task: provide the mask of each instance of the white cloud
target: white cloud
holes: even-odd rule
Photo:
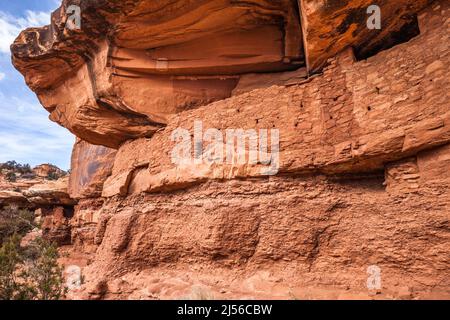
[[[25,18],[23,18],[19,19],[21,24],[28,26],[26,27],[33,26],[42,26],[50,24],[51,20],[50,16],[51,12],[39,12],[28,10],[26,10],[26,14]]]
[[[5,73],[1,72],[0,73],[0,81],[2,81],[5,77],[6,76]]]
[[[34,166],[35,165],[48,162],[53,163],[64,169],[69,168],[70,155],[74,140],[74,136],[67,130],[52,122],[48,118],[48,112],[33,99],[23,98],[15,96],[6,96],[0,92],[0,112],[2,116],[2,120],[0,123],[0,163],[10,160],[15,160],[22,163],[29,163]]]
[[[37,27],[49,24],[50,22],[50,12],[39,12],[27,10],[24,17],[16,17],[2,11],[0,11],[0,53],[10,53],[10,46],[21,31],[29,27]]]

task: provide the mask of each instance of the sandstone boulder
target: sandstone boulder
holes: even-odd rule
[[[0,172],[0,207],[8,205],[15,205],[26,208],[38,208],[44,206],[51,206],[56,204],[63,205],[72,205],[76,202],[71,199],[67,191],[68,177],[64,171],[53,165],[49,164],[43,164],[33,168],[31,173],[22,173],[18,172],[14,169],[8,171],[16,174],[16,180],[10,181],[5,178],[5,173]],[[57,179],[60,175],[65,177]]]
[[[2,207],[10,205],[27,206],[28,205],[28,201],[26,197],[20,192],[15,191],[11,190],[0,190],[0,207]]]

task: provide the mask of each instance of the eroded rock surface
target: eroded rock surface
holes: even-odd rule
[[[50,118],[61,124],[86,141],[115,148],[128,139],[151,135],[165,124],[168,116],[177,112],[229,97],[242,73],[290,70],[304,64],[300,24],[296,0],[275,1],[271,0],[243,1],[180,1],[174,2],[166,1],[130,1],[125,3],[114,1],[82,1],[83,23],[81,30],[68,30],[65,24],[68,17],[65,13],[69,1],[64,1],[63,6],[52,15],[52,25],[41,29],[31,29],[22,33],[12,47],[14,65],[24,74],[28,85],[38,93],[41,102],[51,114]]]
[[[322,76],[309,79],[300,84],[295,83],[253,90],[206,106],[180,113],[171,118],[165,129],[155,134],[152,138],[131,140],[122,145],[117,154],[112,174],[105,185],[103,196],[123,195],[145,191],[157,192],[163,190],[178,189],[210,179],[225,179],[259,177],[261,171],[259,166],[245,166],[236,162],[223,164],[213,162],[189,163],[181,167],[172,161],[172,151],[179,142],[171,138],[176,128],[183,128],[193,135],[195,122],[201,119],[204,133],[210,128],[216,128],[225,133],[228,128],[258,129],[275,128],[280,130],[280,151],[278,169],[279,174],[312,173],[341,174],[383,170],[386,163],[402,159],[421,151],[450,142],[450,119],[448,94],[450,90],[448,36],[445,18],[439,16],[434,19],[425,17],[430,25],[437,23],[436,27],[407,43],[383,52],[366,61],[356,62],[351,50],[345,51],[332,60]],[[224,155],[226,150],[225,141],[211,141],[203,146],[204,157],[213,143],[219,143]],[[402,68],[390,68],[400,64]],[[421,50],[426,46],[428,51]]]
[[[59,204],[66,205],[70,206],[75,204],[75,201],[69,196],[68,191],[68,181],[69,177],[67,175],[66,177],[59,179],[55,181],[47,181],[43,183],[37,184],[23,191],[23,193],[27,198],[30,203],[38,205],[55,205]]]
[[[60,9],[53,13],[51,25],[43,28],[24,31],[12,46],[14,66],[24,74],[27,83],[38,95],[41,102],[50,113],[50,119],[59,123],[87,142],[115,148],[128,139],[151,136],[165,125],[171,115],[231,96],[242,75],[293,70],[304,67],[307,59],[310,72],[320,69],[326,61],[348,46],[359,48],[358,53],[376,52],[381,44],[396,43],[391,38],[414,18],[416,13],[430,2],[406,0],[380,3],[383,13],[383,31],[368,30],[366,26],[368,1],[348,1],[341,3],[325,1],[267,0],[237,1],[206,0],[172,2],[165,0],[154,1],[138,0],[123,2],[101,0],[79,1],[83,20],[81,30],[72,30],[66,27],[67,18],[66,9],[72,2],[65,0]],[[337,25],[336,30],[329,30]]]
[[[412,297],[448,296],[449,282],[446,275],[448,269],[449,187],[422,188],[411,194],[392,195],[384,190],[382,172],[378,175],[327,178],[323,176],[311,177],[282,177],[249,181],[235,180],[224,182],[209,182],[178,193],[162,193],[127,197],[126,201],[115,199],[108,202],[103,209],[107,221],[106,228],[98,231],[101,242],[93,263],[86,271],[91,278],[108,283],[107,298],[122,297],[130,295],[145,295],[146,289],[152,292],[146,298],[167,298],[178,299],[189,295],[194,286],[203,285],[218,298],[231,298],[240,297],[293,299],[288,295],[306,294],[308,286],[316,289],[333,287],[335,296],[371,297],[366,287],[368,265],[378,265],[383,271],[383,295],[377,298],[399,297],[397,292],[406,286]],[[259,281],[260,290],[243,284],[264,271],[279,280],[270,282]],[[123,284],[124,290],[116,290],[114,279],[130,279]],[[212,274],[223,272],[224,276],[218,285]],[[152,276],[142,270],[160,271],[166,275]],[[170,285],[169,277],[180,280],[180,286]],[[324,296],[317,292],[311,295],[316,298]]]
[[[449,71],[450,59],[448,24],[450,13],[449,1],[380,1],[384,21],[382,31],[367,31],[365,14],[369,1],[152,1],[122,1],[81,1],[84,27],[79,31],[65,28],[67,0],[52,17],[52,26],[24,31],[12,47],[14,63],[50,113],[50,117],[79,136],[73,151],[69,194],[78,200],[72,212],[60,204],[45,214],[47,226],[58,226],[48,235],[63,244],[70,243],[71,261],[79,261],[86,278],[85,285],[69,294],[74,298],[107,299],[132,298],[155,299],[207,296],[218,298],[401,298],[449,298],[449,165],[450,154]],[[187,130],[189,139],[200,120],[204,134],[210,127],[223,134],[228,129],[257,130],[279,130],[279,151],[274,176],[262,172],[262,163],[220,163],[208,161],[177,164],[172,155],[178,141],[172,136],[179,128]],[[367,288],[367,269],[376,265],[382,272],[382,289]],[[200,153],[204,161],[213,149],[226,151],[224,140],[209,138]],[[46,200],[45,188],[31,188],[29,194]],[[410,41],[397,44],[399,30]],[[360,56],[370,56],[367,60],[357,61]],[[249,151],[250,142],[242,148]]]
[[[111,173],[116,153],[116,150],[101,146],[95,146],[81,140],[77,140],[73,148],[71,166],[71,172],[69,182],[69,193],[71,197],[76,199],[85,198],[95,198],[100,196],[103,189],[103,185],[105,181]]]
[[[379,50],[391,47],[403,39],[405,41],[419,34],[417,18],[416,14],[434,1],[432,0],[401,0],[391,1],[387,0],[374,2],[369,0],[347,0],[343,1],[329,0],[320,1],[312,0],[299,0],[301,11],[303,32],[304,32],[307,57],[309,67],[312,71],[319,70],[325,65],[328,58],[332,57],[350,45],[355,49],[358,56],[364,58],[372,55]],[[381,16],[380,20],[381,29],[369,29],[367,25],[368,18],[374,16],[375,11],[367,9],[372,5],[376,5],[380,10]]]
[[[49,164],[43,164],[37,166],[33,168],[32,172],[38,177],[45,178],[58,179],[66,175],[67,173],[56,166]]]

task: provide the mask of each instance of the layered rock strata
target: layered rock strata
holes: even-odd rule
[[[13,60],[52,118],[79,136],[73,152],[69,194],[78,201],[70,220],[72,253],[91,262],[83,270],[88,282],[71,296],[87,298],[139,298],[152,299],[192,297],[199,294],[219,298],[449,298],[449,181],[450,137],[449,28],[450,8],[447,1],[417,1],[379,2],[385,19],[382,31],[371,32],[364,28],[367,1],[184,1],[131,1],[125,2],[103,1],[101,10],[90,1],[81,1],[85,27],[76,31],[64,29],[66,1],[53,16],[51,27],[24,31],[13,46]],[[255,132],[267,131],[269,152],[280,151],[267,162],[211,161],[211,150],[228,150],[224,138],[228,129],[242,129],[251,137],[242,145],[248,161]],[[192,162],[176,163],[173,156],[179,142],[173,135],[181,129],[188,133],[186,142]],[[374,266],[381,272],[382,286],[376,289],[366,286]],[[201,129],[202,149],[194,144],[196,129]],[[399,30],[409,41],[397,45]],[[364,60],[356,59],[395,45]],[[214,128],[216,137],[203,135]],[[50,77],[45,68],[56,71]],[[341,26],[330,32],[331,24]]]

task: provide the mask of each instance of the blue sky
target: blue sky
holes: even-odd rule
[[[49,24],[50,20],[50,12],[59,7],[60,0],[0,0],[0,162],[15,160],[21,163],[28,163],[33,166],[43,163],[52,163],[63,169],[70,169],[70,154],[75,138],[69,131],[50,121],[47,112],[39,103],[35,95],[26,85],[21,74],[15,70],[11,63],[9,47],[21,30],[27,27]]]

